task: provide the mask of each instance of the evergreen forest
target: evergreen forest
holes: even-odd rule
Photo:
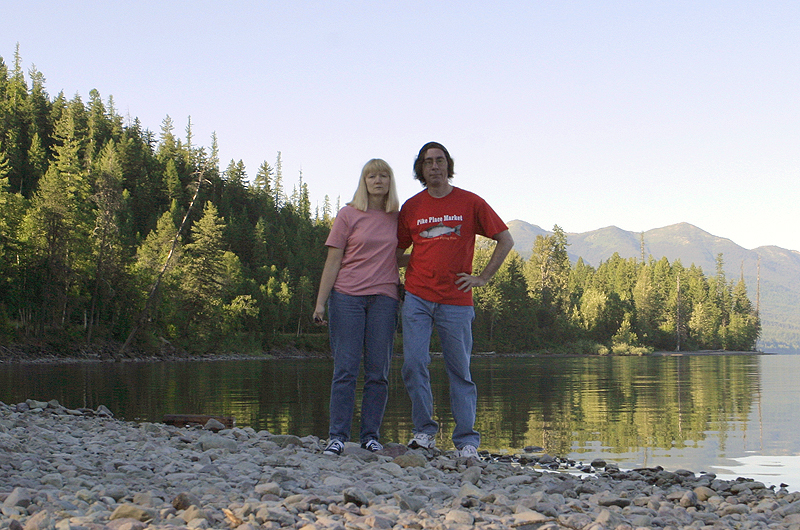
[[[44,75],[33,67],[24,74],[18,49],[10,66],[0,56],[0,348],[16,345],[56,352],[102,351],[133,356],[157,354],[260,354],[288,348],[327,352],[327,333],[310,320],[326,252],[324,242],[339,205],[326,196],[322,207],[312,209],[309,189],[302,176],[285,183],[279,150],[272,163],[264,160],[251,179],[242,161],[220,164],[215,135],[205,147],[192,136],[191,118],[181,134],[170,117],[165,117],[157,134],[135,119],[119,116],[111,95],[105,100],[93,89],[87,99],[47,94]],[[748,297],[744,280],[730,281],[723,275],[723,255],[713,276],[678,261],[612,258],[594,268],[581,261],[570,264],[565,233],[556,225],[551,236],[538,236],[529,261],[513,251],[491,283],[475,291],[475,351],[642,354],[655,350],[753,350],[760,331],[759,317]],[[493,242],[481,239],[476,246],[475,269],[479,271],[489,258]]]

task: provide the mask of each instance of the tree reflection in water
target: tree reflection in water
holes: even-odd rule
[[[482,433],[482,448],[499,452],[520,452],[527,446],[542,446],[548,453],[587,461],[596,456],[631,465],[660,465],[698,470],[720,460],[760,448],[761,363],[772,356],[738,355],[707,355],[703,356],[576,357],[474,356],[472,366],[479,393],[477,429]],[[238,426],[284,434],[327,436],[330,360],[291,360],[140,363],[77,363],[62,365],[0,365],[0,401],[13,403],[27,399],[56,400],[71,408],[106,405],[121,419],[158,421],[167,413],[221,414],[234,416]],[[401,358],[395,358],[391,374],[390,397],[382,434],[383,441],[404,443],[411,437],[410,408],[400,374]],[[441,426],[438,445],[447,450],[452,429],[447,382],[441,357],[434,356],[431,366],[436,413]],[[785,374],[797,373],[799,356]],[[357,439],[359,421],[355,418],[352,436]],[[797,416],[796,404],[786,406]]]

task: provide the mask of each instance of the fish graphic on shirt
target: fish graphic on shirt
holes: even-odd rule
[[[419,234],[422,238],[435,238],[446,235],[453,234],[460,236],[460,230],[462,225],[458,225],[454,227],[450,227],[446,226],[442,223],[440,223],[433,227],[427,229],[423,231]]]

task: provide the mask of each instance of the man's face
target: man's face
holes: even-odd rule
[[[448,168],[447,159],[443,151],[437,148],[430,148],[425,152],[423,160],[423,176],[428,187],[434,188],[448,184]]]

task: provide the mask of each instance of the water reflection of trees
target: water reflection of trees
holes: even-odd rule
[[[68,408],[107,406],[117,417],[129,420],[159,421],[167,413],[180,413],[235,416],[238,425],[276,433],[315,434],[323,436],[327,433],[330,368],[326,362],[300,361],[243,361],[235,362],[215,361],[211,362],[144,363],[79,363],[64,365],[9,365],[0,372],[0,401],[15,403],[29,398],[44,401],[55,399]]]
[[[584,449],[598,449],[598,443],[613,453],[633,451],[640,447],[663,448],[693,446],[705,439],[708,432],[715,432],[722,449],[729,429],[744,429],[759,386],[758,360],[753,356],[712,356],[573,358],[519,358],[512,362],[501,361],[476,370],[481,391],[491,397],[481,400],[479,414],[479,430],[490,435],[484,438],[498,448],[520,449],[526,445],[538,445],[555,454],[566,454]]]
[[[543,446],[549,453],[561,455],[599,449],[618,454],[644,448],[665,449],[697,446],[712,432],[723,450],[729,433],[746,428],[748,416],[757,400],[760,382],[759,363],[757,356],[722,355],[671,357],[503,357],[475,357],[472,372],[479,388],[478,429],[483,435],[483,448],[519,450],[528,445]],[[217,414],[235,416],[238,425],[280,434],[327,436],[331,361],[301,360],[264,361],[159,363],[77,363],[73,365],[7,365],[0,370],[0,400],[11,404],[29,398],[46,401],[54,398],[69,408],[108,406],[118,418],[157,421],[166,413]],[[385,441],[406,442],[411,435],[410,406],[400,375],[401,359],[397,359],[390,374],[390,397],[382,433]],[[440,443],[447,450],[453,426],[450,414],[448,385],[441,358],[435,358],[431,366],[436,415],[441,427]],[[359,421],[355,418],[353,436],[357,439]]]

